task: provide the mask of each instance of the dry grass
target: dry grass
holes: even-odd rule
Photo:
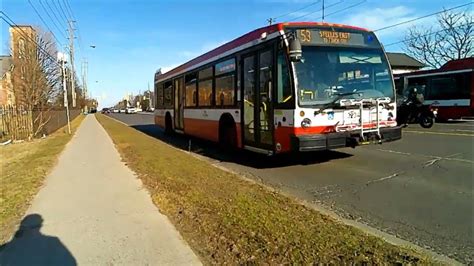
[[[220,170],[201,160],[170,147],[162,142],[104,116],[97,115],[98,119],[115,143],[124,160],[139,176],[151,194],[154,201],[161,211],[166,214],[194,250],[206,264],[231,264],[254,263],[276,264],[285,263],[307,264],[312,263],[329,263],[333,264],[350,263],[390,264],[395,263],[427,263],[426,258],[412,251],[391,245],[378,238],[366,234],[354,228],[347,226],[304,206],[289,198],[268,190],[263,186],[246,181],[233,174]]]
[[[44,139],[36,139],[30,142],[26,142],[0,147],[0,245],[8,241],[25,212],[28,207],[30,202],[37,193],[42,184],[45,177],[55,164],[59,155],[72,136],[65,132],[66,128],[62,128]],[[84,119],[84,115],[79,115],[71,124],[74,132]]]

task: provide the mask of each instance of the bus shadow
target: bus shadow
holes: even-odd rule
[[[283,154],[275,156],[268,156],[244,150],[240,150],[232,152],[222,151],[217,144],[213,142],[195,138],[190,136],[176,134],[168,135],[160,128],[153,124],[131,125],[135,129],[182,150],[189,151],[215,160],[233,163],[259,169],[274,168],[297,165],[307,165],[323,163],[329,161],[351,157],[351,154],[331,150],[329,151]]]

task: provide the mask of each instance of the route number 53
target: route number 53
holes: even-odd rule
[[[304,30],[300,30],[300,37],[302,42],[311,42],[311,32],[309,30],[305,29]]]

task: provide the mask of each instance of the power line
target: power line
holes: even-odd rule
[[[322,1],[320,0],[317,1],[312,3],[295,10],[278,16],[274,17],[273,20],[275,20],[279,18],[284,17],[297,12],[305,9],[315,5],[320,2]]]
[[[15,27],[23,33],[22,36],[28,39],[34,43],[38,49],[39,50],[48,57],[56,64],[59,65],[59,64],[56,60],[56,58],[51,55],[51,54],[38,44],[38,42],[32,38],[17,25],[5,12],[1,11],[0,10],[0,14],[3,14],[0,17],[3,20],[11,27]]]
[[[353,8],[362,4],[366,2],[368,0],[363,0],[357,3],[347,7],[334,12],[327,15],[325,16],[328,17],[335,14],[345,11],[351,8]]]
[[[70,18],[72,18],[76,24],[77,35],[78,39],[79,49],[82,55],[84,52],[82,39],[82,35],[77,21],[74,15],[71,7],[68,0],[62,0],[65,7],[65,9],[68,13]],[[60,2],[60,0],[57,1]]]
[[[49,31],[57,42],[58,42],[58,44],[62,46],[62,44],[51,29],[42,17],[34,6],[31,2],[32,1],[28,0],[29,3],[37,15]]]
[[[68,9],[68,12],[70,12],[70,17],[71,17],[75,20],[76,20],[74,15],[73,14],[72,9],[69,4],[69,1],[67,0],[63,0],[63,3],[64,1]]]
[[[64,3],[64,0],[62,1],[64,5],[64,9],[63,6],[62,4],[61,6],[61,0],[58,0],[58,4],[61,9],[68,19],[73,19],[72,15],[69,12],[69,11],[66,6],[66,3]]]
[[[308,13],[292,19],[293,20],[288,20],[290,21],[294,21],[310,15],[321,11],[324,9],[319,9],[315,11],[313,11]],[[341,0],[337,2],[327,6],[325,6],[325,9],[335,6],[345,1],[343,0]]]
[[[408,23],[416,21],[422,19],[432,16],[440,14],[444,12],[450,11],[456,9],[473,4],[471,1],[470,3],[468,3],[457,6],[447,9],[433,13],[429,14],[416,18],[398,23],[384,27],[374,30],[374,32],[385,30],[391,28]]]
[[[396,42],[385,45],[383,46],[386,47],[402,43],[408,41],[414,40],[432,35],[438,33],[450,30],[459,28],[470,25],[474,24],[473,22],[469,23],[463,24],[450,28],[446,29],[444,29],[426,34],[419,36],[407,39],[406,39]]]
[[[61,30],[57,25],[54,20],[46,9],[42,2],[40,1],[42,0],[39,0],[39,2],[41,5],[43,9],[52,22],[53,24],[65,40],[66,39],[67,39],[63,32]]]
[[[68,20],[67,16],[64,15],[64,11],[61,11],[60,8],[59,9],[53,0],[52,3],[55,8],[55,9],[58,13],[61,18],[65,20],[66,23],[69,19]]]
[[[64,8],[63,10],[63,5],[61,5],[61,1],[59,0],[58,0],[58,4],[61,9],[61,10],[65,15],[68,19],[72,19],[72,17],[69,13],[69,11],[68,11],[66,6],[64,4]]]
[[[56,19],[58,22],[60,26],[61,24],[61,20],[57,17],[56,12],[54,12],[49,3],[47,0],[45,0],[46,3],[50,10],[53,14],[53,15]],[[41,0],[40,1],[41,3]]]

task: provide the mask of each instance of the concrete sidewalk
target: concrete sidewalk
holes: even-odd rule
[[[22,222],[21,228],[13,238],[0,253],[0,265],[153,265],[196,265],[201,263],[166,217],[160,213],[153,204],[149,195],[132,171],[121,162],[121,158],[108,135],[93,116],[89,115],[83,122],[76,134],[60,156],[58,163],[46,179],[45,184],[36,197]]]

